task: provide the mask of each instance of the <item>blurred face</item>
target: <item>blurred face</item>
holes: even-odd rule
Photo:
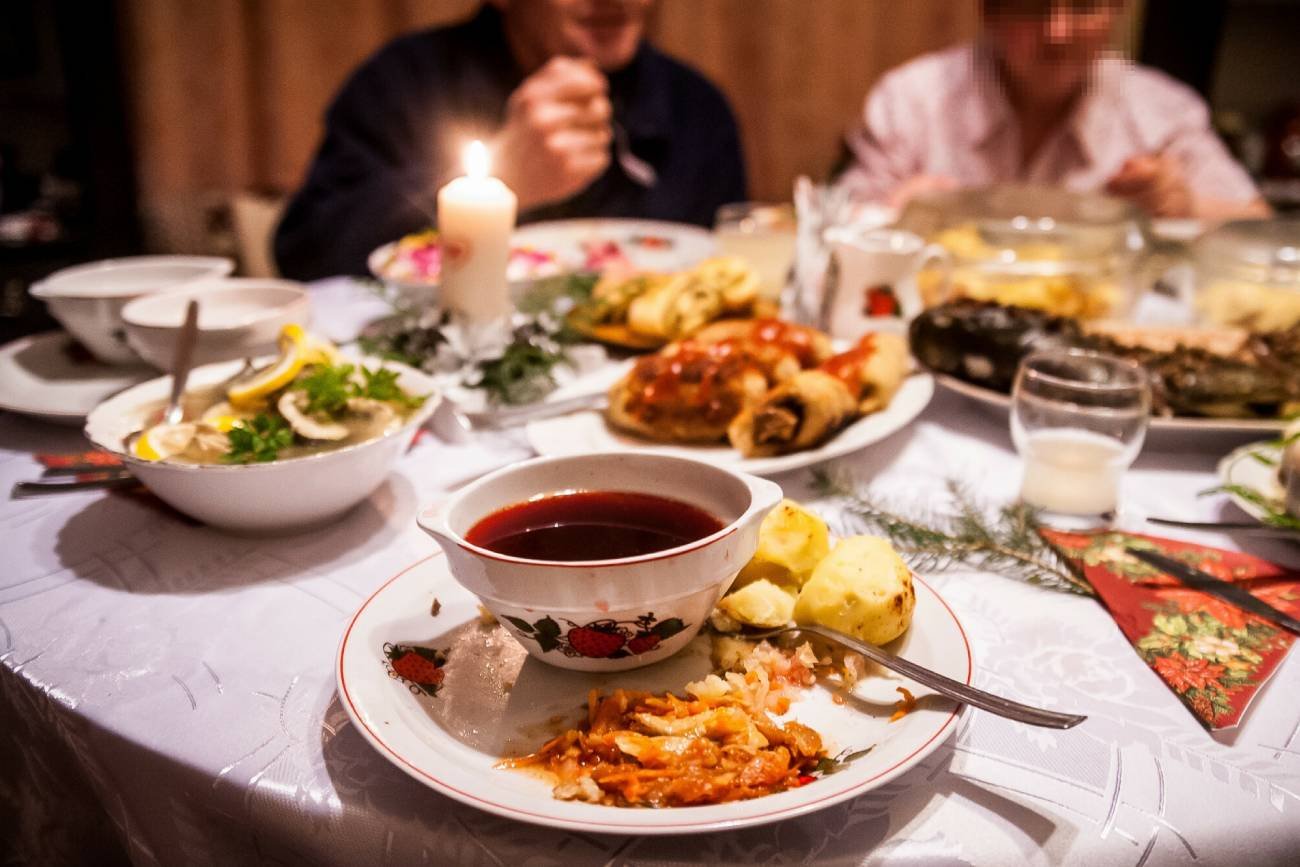
[[[527,68],[537,67],[558,55],[584,57],[594,61],[602,70],[613,71],[626,66],[632,59],[645,30],[647,17],[654,0],[491,0],[503,11],[513,47],[521,64]]]
[[[1058,103],[1073,97],[1084,84],[1094,59],[1109,46],[1112,33],[1126,6],[1123,0],[986,0],[984,28],[987,38],[1000,60],[1004,73],[1019,96],[1028,102],[1047,104]]]

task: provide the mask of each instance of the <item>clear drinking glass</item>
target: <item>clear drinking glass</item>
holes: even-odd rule
[[[793,205],[750,202],[740,202],[723,205],[716,214],[714,232],[719,254],[740,257],[748,261],[757,272],[760,283],[760,293],[763,298],[774,301],[778,300],[786,284],[794,257],[797,223]]]
[[[1140,452],[1149,421],[1151,394],[1145,370],[1137,362],[1097,352],[1073,349],[1040,351],[1027,356],[1020,365],[1012,393],[1011,426],[1013,441],[1024,462],[1021,500],[1041,510],[1045,524],[1079,529],[1106,525],[1113,520],[1118,504],[1120,480]]]

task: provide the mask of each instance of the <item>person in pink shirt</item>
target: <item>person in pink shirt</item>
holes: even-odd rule
[[[1219,219],[1268,215],[1270,210],[1243,169],[1236,163],[1210,127],[1207,106],[1192,90],[1155,70],[1133,64],[1109,52],[1114,29],[1125,13],[1126,0],[982,0],[983,33],[976,42],[923,56],[887,73],[867,97],[862,116],[846,138],[854,159],[839,181],[861,199],[899,205],[928,190],[1013,182],[1058,185],[1076,191],[1104,191],[1131,201],[1153,216]]]

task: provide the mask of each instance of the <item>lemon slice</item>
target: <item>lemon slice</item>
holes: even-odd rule
[[[304,338],[304,365],[311,364],[324,364],[335,365],[339,363],[342,358],[341,352],[330,341],[307,334]]]
[[[241,416],[230,414],[221,414],[205,420],[210,426],[219,432],[226,433],[248,420]]]
[[[196,425],[192,423],[169,424],[157,425],[142,432],[133,445],[132,450],[136,457],[151,461],[165,460],[185,450],[194,438],[197,430]]]
[[[309,335],[298,324],[287,324],[281,330],[279,341],[281,356],[275,363],[235,382],[227,389],[227,398],[234,407],[250,407],[263,403],[269,395],[289,384],[301,371],[307,363],[331,363],[337,353],[332,344]]]
[[[227,401],[221,401],[208,408],[201,416],[200,422],[222,433],[226,433],[238,424],[252,419],[257,413],[248,408],[237,408]]]

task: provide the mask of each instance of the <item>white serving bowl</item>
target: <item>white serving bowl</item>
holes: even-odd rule
[[[674,654],[695,636],[738,571],[755,553],[761,520],[782,498],[781,488],[772,482],[691,459],[642,453],[614,452],[567,457],[540,458],[501,469],[461,489],[447,500],[420,513],[418,523],[445,551],[453,577],[477,596],[535,658],[557,667],[592,672],[620,671],[651,664]],[[703,509],[723,522],[723,529],[702,539],[674,548],[621,559],[572,562],[540,561],[504,555],[469,543],[465,536],[480,519],[500,509],[543,495],[576,490],[644,493],[675,499]],[[606,655],[592,657],[581,652],[584,641],[570,642],[579,630],[602,632]],[[646,639],[659,624],[672,624],[662,638]],[[549,633],[551,640],[539,641],[536,636]]]
[[[197,300],[200,306],[194,364],[199,365],[274,354],[280,330],[285,324],[296,323],[306,326],[310,320],[309,296],[303,284],[286,280],[251,278],[225,278],[175,290],[143,296],[128,303],[121,312],[129,346],[147,362],[164,371],[170,370],[176,339],[183,324],[189,300]]]
[[[32,286],[31,295],[46,302],[52,315],[79,341],[100,360],[112,364],[137,363],[137,357],[127,344],[120,313],[127,303],[140,296],[225,276],[233,271],[234,261],[221,257],[183,256],[139,256],[97,261],[60,270]]]
[[[125,439],[151,422],[169,395],[171,377],[162,377],[137,385],[101,403],[87,417],[85,434],[94,444],[121,457],[134,475],[162,500],[183,513],[212,526],[250,534],[288,533],[336,520],[382,485],[415,432],[434,410],[441,397],[430,376],[395,362],[369,358],[354,360],[399,371],[399,385],[409,393],[430,396],[401,428],[372,440],[304,457],[242,465],[199,465],[145,461],[127,451]],[[241,370],[242,362],[230,362],[196,368],[188,379],[191,390],[220,384]]]

